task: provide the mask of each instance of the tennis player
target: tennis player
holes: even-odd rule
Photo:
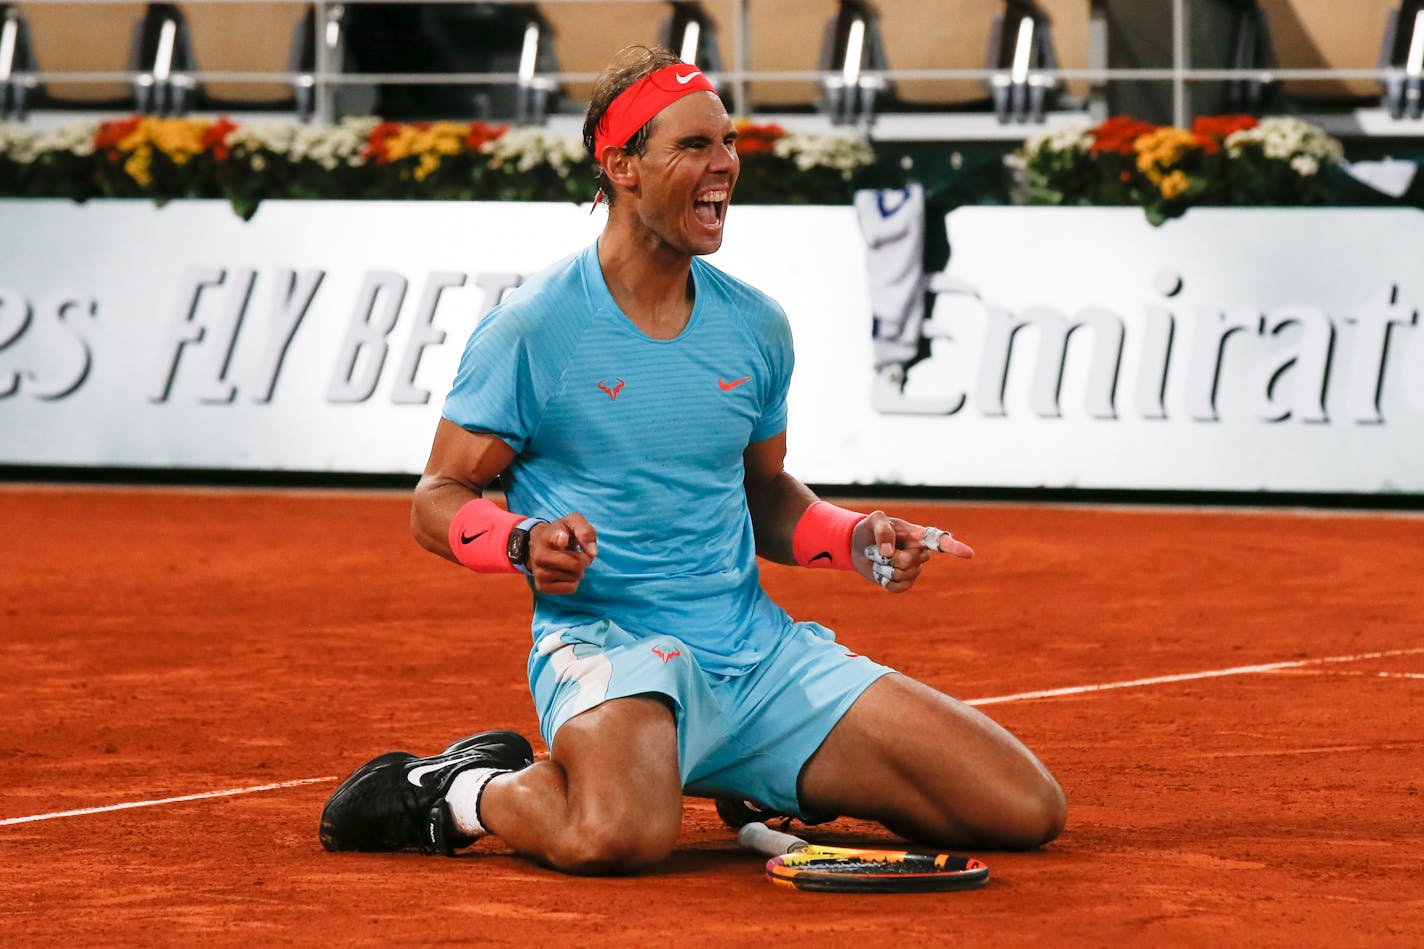
[[[969,558],[971,549],[939,529],[874,512],[853,512],[821,500],[783,468],[792,347],[786,315],[768,296],[698,259],[719,249],[739,168],[735,128],[709,80],[669,52],[637,47],[622,51],[598,80],[583,129],[608,206],[607,224],[596,244],[534,276],[484,319],[469,340],[413,502],[413,531],[425,548],[478,572],[523,572],[534,592],[533,643],[527,672],[549,758],[536,764],[527,740],[507,730],[473,735],[428,758],[392,751],[362,766],[337,789],[322,814],[321,839],[328,850],[453,852],[488,833],[543,864],[571,873],[633,872],[666,858],[677,839],[684,793],[750,803],[758,812],[820,821],[836,814],[872,819],[910,840],[945,846],[1032,848],[1053,839],[1064,825],[1067,805],[1056,781],[1024,745],[980,712],[838,644],[829,628],[793,619],[761,590],[756,558],[848,573],[896,594],[910,590],[933,557]],[[507,511],[483,496],[496,482],[505,491]]]

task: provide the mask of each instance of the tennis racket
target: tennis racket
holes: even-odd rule
[[[737,837],[743,848],[771,857],[766,864],[767,879],[775,885],[809,891],[838,892],[923,892],[964,890],[982,887],[988,880],[989,868],[979,859],[926,850],[884,850],[819,846],[792,835],[773,830],[758,821],[742,826]]]

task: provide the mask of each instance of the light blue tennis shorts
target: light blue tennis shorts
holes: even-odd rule
[[[650,693],[666,695],[676,707],[679,764],[684,790],[694,796],[743,798],[780,812],[802,815],[796,787],[802,768],[853,703],[877,678],[895,671],[856,654],[836,642],[833,632],[813,622],[796,623],[770,654],[749,672],[735,677],[705,673],[685,645],[672,636],[637,638],[609,620],[551,633],[537,644],[529,659],[529,677],[544,741],[553,750],[559,729],[571,718],[608,700]]]

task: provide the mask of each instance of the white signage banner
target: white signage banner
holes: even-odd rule
[[[932,301],[918,335],[925,357],[909,366],[883,365],[875,381],[874,411],[839,417],[850,431],[875,433],[853,453],[878,460],[835,468],[831,453],[817,459],[816,471],[829,481],[876,481],[1091,488],[1424,493],[1424,333],[1416,314],[1424,298],[1424,216],[1415,210],[1201,209],[1154,229],[1136,209],[971,208],[948,214],[949,266],[926,280]],[[915,452],[889,451],[896,444],[919,445]]]
[[[1135,209],[964,208],[945,220],[952,254],[944,273],[909,276],[926,305],[903,323],[896,352],[872,339],[872,316],[884,302],[885,274],[869,280],[863,227],[852,208],[739,208],[730,216],[727,243],[711,262],[776,296],[789,313],[798,344],[787,467],[808,482],[836,484],[1424,493],[1424,330],[1415,314],[1424,297],[1424,214],[1394,210],[1201,210],[1154,230]],[[268,202],[246,223],[221,202],[93,202],[0,200],[0,464],[398,473],[419,472],[465,338],[483,313],[523,278],[594,240],[604,217],[567,204]]]
[[[422,471],[443,400],[466,339],[482,314],[524,278],[594,241],[605,217],[567,203],[267,202],[245,223],[223,202],[98,201],[82,206],[63,201],[0,200],[0,464],[397,473]],[[814,322],[847,318],[867,327],[864,264],[854,217],[847,208],[736,209],[737,235],[715,263],[759,285]]]

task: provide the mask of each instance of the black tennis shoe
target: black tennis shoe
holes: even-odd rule
[[[513,731],[488,731],[457,741],[439,754],[424,758],[400,751],[382,754],[356,770],[337,788],[323,809],[320,827],[321,844],[327,851],[418,851],[422,853],[452,855],[455,850],[475,841],[455,829],[445,797],[456,775],[472,768],[522,769],[532,763],[533,753],[528,741]]]
[[[808,826],[826,823],[837,819],[836,815],[802,814],[792,814],[767,808],[753,801],[719,796],[715,801],[717,813],[725,825],[731,829],[738,830],[743,826],[754,821],[758,821],[769,826],[779,821],[782,829],[786,829],[794,819]]]

